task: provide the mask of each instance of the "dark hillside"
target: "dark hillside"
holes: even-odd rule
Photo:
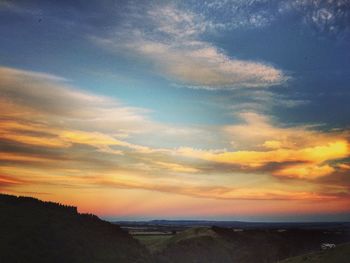
[[[13,196],[0,194],[0,262],[13,263],[50,262],[54,263],[71,262],[91,263],[128,262],[151,262],[150,257],[146,249],[128,234],[117,226],[99,219],[97,216],[86,214],[78,214],[76,207],[66,206],[50,202],[43,202],[34,198]]]
[[[159,262],[165,263],[166,262],[180,263],[193,262],[219,262],[223,263],[228,262],[257,263],[273,263],[286,258],[306,253],[320,249],[320,244],[324,242],[329,242],[339,244],[350,240],[349,234],[347,230],[343,232],[335,231],[295,229],[282,230],[276,229],[252,229],[241,231],[236,231],[231,228],[211,227],[213,228],[199,228],[189,229],[182,232],[167,240],[162,250],[156,253]]]
[[[281,263],[349,263],[350,255],[350,243],[345,243],[347,244],[342,244],[334,248],[307,254],[300,256],[292,258],[290,258],[280,262]]]

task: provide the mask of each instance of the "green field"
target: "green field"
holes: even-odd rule
[[[146,235],[142,234],[144,235],[133,235],[134,238],[138,240],[144,245],[148,248],[148,250],[152,253],[162,250],[166,243],[166,241],[173,237],[174,236],[170,234],[168,235],[163,234],[159,235]]]
[[[211,229],[205,228],[197,227],[199,228],[193,228],[182,231],[176,234],[176,235],[168,233],[152,231],[148,232],[131,232],[134,238],[135,238],[148,248],[148,250],[152,253],[160,252],[162,250],[169,244],[174,244],[182,240],[187,240],[193,238],[198,238],[202,236],[218,236]]]

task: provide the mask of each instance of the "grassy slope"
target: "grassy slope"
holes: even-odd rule
[[[142,245],[128,234],[117,226],[101,220],[93,215],[79,214],[74,207],[62,206],[54,203],[42,202],[33,198],[27,198],[4,195],[0,195],[0,262],[13,263],[11,262],[25,263],[36,262],[34,263],[46,262],[59,263],[64,262],[85,263],[140,262],[151,262],[150,255]]]
[[[338,243],[341,241],[337,235],[326,234],[322,231],[310,230],[297,230],[299,229],[290,230],[281,233],[275,230],[248,230],[241,232],[235,232],[231,229],[214,227],[212,228],[195,228],[184,231],[163,242],[160,249],[156,250],[155,257],[159,262],[185,263],[188,262],[222,262],[263,263],[276,262],[279,260],[307,253],[308,251],[317,250],[322,240],[332,240]]]
[[[162,245],[163,249],[156,254],[157,261],[162,263],[171,262],[179,262],[183,263],[188,262],[199,262],[203,263],[210,262],[232,262],[230,257],[229,250],[227,247],[228,243],[217,235],[211,228],[192,228],[179,233],[166,241]]]
[[[316,252],[300,256],[287,259],[283,261],[280,262],[283,263],[335,263],[349,263],[350,261],[350,243],[339,245],[336,248],[323,251]]]
[[[172,235],[135,235],[137,236],[133,236],[148,248],[148,249],[151,253],[155,253],[164,249],[166,242],[166,241],[172,237]]]
[[[193,240],[202,237],[207,237],[211,236],[216,238],[217,236],[215,232],[208,228],[197,227],[195,228],[191,228],[184,231],[180,232],[175,235],[135,235],[134,237],[147,247],[151,253],[155,253],[160,252],[170,246],[175,245],[180,242],[183,241]]]

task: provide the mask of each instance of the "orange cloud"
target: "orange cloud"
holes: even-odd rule
[[[350,170],[350,165],[345,163],[338,163],[337,166],[338,167],[344,170]]]
[[[7,185],[6,190],[36,193],[51,193],[62,200],[78,200],[88,206],[86,196],[99,191],[111,191],[116,193],[127,190],[156,196],[163,194],[176,198],[201,199],[203,203],[212,200],[223,202],[238,200],[292,200],[298,202],[323,200],[328,201],[338,199],[348,194],[349,189],[338,182],[326,189],[317,178],[331,174],[335,171],[345,171],[347,167],[346,161],[340,159],[349,157],[349,143],[342,132],[321,132],[307,126],[297,127],[281,127],[273,122],[269,117],[251,113],[242,113],[243,123],[224,127],[203,127],[194,131],[185,127],[175,127],[158,124],[147,119],[141,110],[123,106],[118,102],[78,91],[52,76],[38,74],[31,72],[0,68],[1,109],[0,114],[0,143],[5,146],[0,151],[1,173],[7,176],[0,179],[0,185]],[[168,148],[152,146],[149,141],[155,138],[161,144],[163,138],[176,138],[176,142],[186,146],[185,140],[198,140],[207,150],[198,150],[191,147]],[[227,149],[221,150],[212,149],[207,145],[208,137],[213,141],[218,140],[218,135],[221,142],[227,140]],[[295,178],[299,180],[280,180],[275,177]],[[119,198],[122,207],[128,207],[127,202]],[[146,141],[147,146],[135,142]]]
[[[54,160],[40,156],[27,155],[25,154],[16,153],[0,152],[0,160],[5,161],[12,161],[31,162],[49,162]]]
[[[24,182],[22,181],[17,179],[11,176],[8,176],[0,174],[0,189],[4,188],[8,186],[11,186],[21,184]]]
[[[316,165],[322,164],[323,162],[347,157],[349,156],[349,147],[347,141],[337,141],[324,145],[314,147],[297,149],[281,149],[266,151],[238,151],[234,152],[222,151],[224,152],[212,151],[198,150],[190,148],[182,148],[178,149],[178,153],[187,157],[195,158],[222,163],[239,165],[254,168],[263,166],[275,162],[279,163],[292,162],[305,162],[309,167],[310,163]]]
[[[321,132],[317,130],[317,126],[303,125],[305,126],[284,127],[274,122],[271,116],[268,116],[251,112],[242,112],[237,115],[242,119],[242,123],[234,125],[225,126],[224,131],[228,136],[233,147],[240,150],[242,149],[257,150],[276,149],[280,148],[295,149],[319,146],[339,140],[344,140],[348,133],[340,132]]]
[[[323,165],[319,166],[315,165],[297,165],[289,167],[287,166],[281,169],[274,172],[273,174],[277,176],[290,177],[295,178],[295,177],[299,178],[314,179],[318,177],[321,177],[332,173],[336,170],[334,168],[328,165]]]
[[[195,173],[200,171],[198,169],[187,166],[174,163],[164,162],[158,161],[154,163],[163,167],[172,171],[178,172],[191,173]]]
[[[326,162],[343,158],[349,157],[349,143],[345,140],[335,140],[334,142],[330,142],[325,144],[312,147],[293,149],[288,149],[282,148],[265,151],[238,151],[234,152],[224,151],[212,151],[198,150],[190,148],[179,148],[177,152],[181,155],[192,158],[196,158],[214,162],[237,165],[243,168],[252,168],[256,169],[267,165],[271,163],[297,163],[293,165],[288,164],[288,167],[281,168],[273,173],[274,175],[301,178],[312,179],[330,174],[335,170],[330,165],[322,165]]]
[[[195,197],[202,198],[208,198],[226,200],[330,200],[338,198],[333,194],[325,194],[305,191],[291,190],[263,189],[259,187],[244,187],[240,188],[227,186],[203,185],[196,185],[192,183],[182,184],[178,181],[173,181],[161,183],[157,183],[129,175],[127,177],[111,176],[99,177],[95,183],[110,187],[132,189],[140,189],[164,192],[169,193],[173,193]]]

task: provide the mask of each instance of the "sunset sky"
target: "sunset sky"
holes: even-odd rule
[[[0,0],[0,192],[17,195],[24,195],[78,206],[79,211],[93,213],[110,220],[177,219],[200,219],[266,221],[331,221],[350,220],[350,4],[347,0],[296,0],[132,1],[46,1],[34,0],[12,1]]]

